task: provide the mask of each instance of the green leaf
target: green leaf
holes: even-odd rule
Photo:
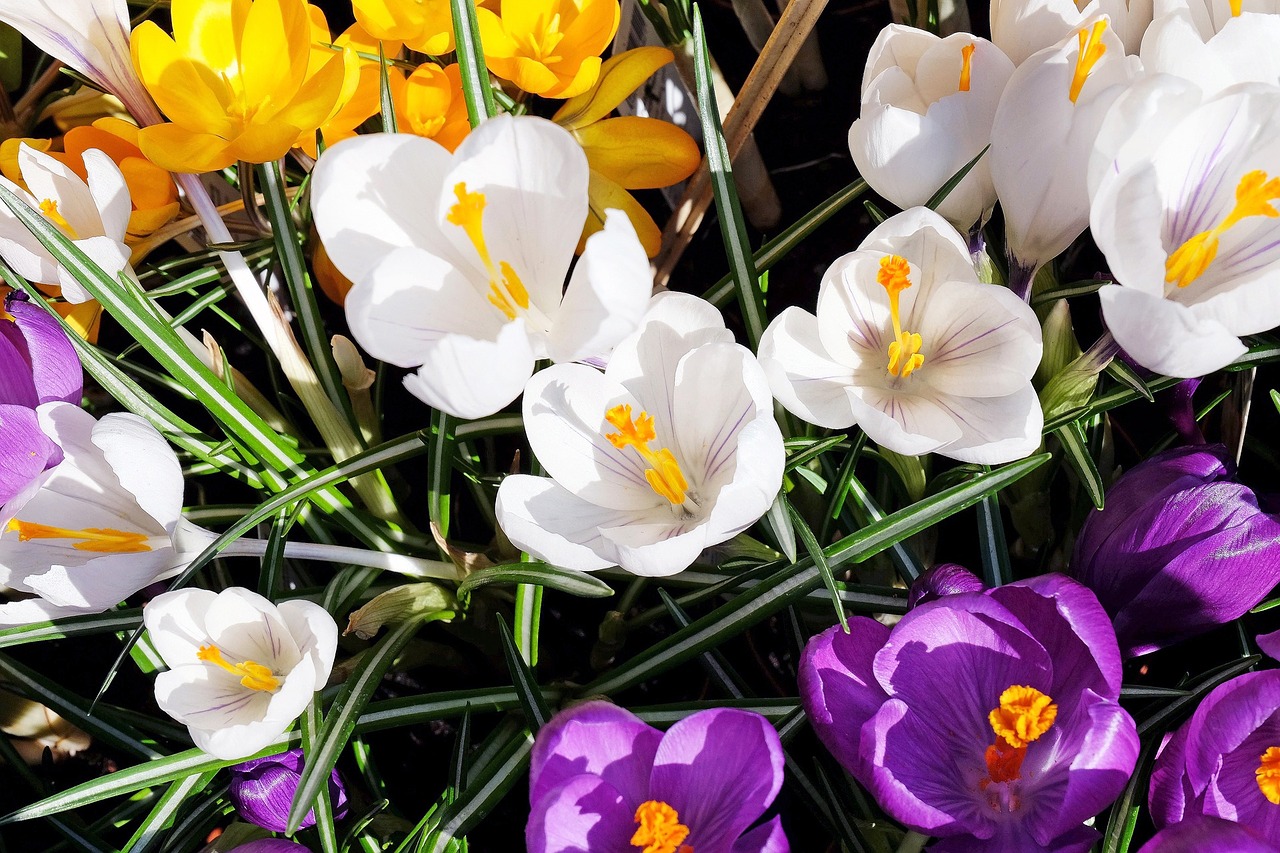
[[[738,700],[745,698],[747,694],[745,683],[719,649],[711,648],[699,656],[700,662],[709,675],[731,699]],[[666,590],[659,588],[657,594],[679,628],[687,628],[692,621],[680,606]]]
[[[849,628],[834,574],[816,537],[799,512],[783,498],[796,532],[821,575],[824,583],[830,592],[837,618],[844,632],[849,634]]]
[[[23,39],[20,33],[10,25],[0,22],[0,84],[6,92],[14,92],[21,86],[23,65]]]
[[[428,505],[430,521],[435,525],[440,537],[446,538],[449,532],[450,516],[450,482],[453,470],[452,462],[457,439],[452,433],[455,419],[442,411],[433,412],[429,440],[430,453],[428,463]],[[441,557],[448,560],[448,555],[442,552]]]
[[[520,781],[526,777],[533,739],[528,731],[520,731],[506,742],[494,761],[490,763],[482,777],[474,780],[443,813],[428,848],[433,853],[445,853],[450,843],[470,829]]]
[[[779,493],[764,516],[760,519],[772,536],[774,543],[790,562],[794,563],[798,555],[796,536],[783,494]]]
[[[379,40],[378,48],[379,64],[379,72],[380,114],[383,132],[390,133],[398,133],[398,127],[393,98],[389,81],[389,64],[386,58],[384,44]]]
[[[313,802],[316,829],[320,839],[323,853],[338,853],[338,842],[334,819],[333,808],[326,776],[326,784],[323,784]],[[316,693],[300,718],[299,725],[304,756],[309,756],[318,750],[317,741],[321,726],[321,693]]]
[[[978,536],[983,569],[983,578],[988,587],[998,587],[1013,580],[1008,545],[998,496],[993,495],[985,498],[977,504]],[[989,466],[984,469],[990,471]]]
[[[213,772],[192,775],[171,784],[123,848],[131,853],[144,853],[163,840],[163,833],[173,822],[178,812],[186,801],[193,795],[199,793],[213,778]]]
[[[141,624],[141,609],[128,609],[90,615],[69,617],[46,622],[8,628],[0,630],[0,648],[4,648],[63,638],[95,635],[135,629]]]
[[[1149,402],[1154,401],[1154,396],[1142,378],[1129,364],[1118,358],[1110,361],[1105,369],[1106,373],[1124,385],[1136,392]]]
[[[475,3],[470,0],[450,0],[453,27],[456,44],[456,57],[462,80],[462,88],[472,129],[497,112],[480,37]]]
[[[936,210],[987,152],[991,146],[989,142],[981,151],[951,177],[924,205],[931,210]]]
[[[541,611],[543,586],[532,584],[522,583],[517,586],[514,612],[515,634],[516,643],[525,663],[534,668],[538,661],[539,638],[541,623]]]
[[[605,598],[613,595],[613,589],[600,579],[590,574],[568,570],[540,562],[527,562],[497,565],[473,572],[460,585],[457,592],[460,598],[483,586],[500,585],[530,584],[557,590],[575,596],[591,598]]]
[[[497,617],[500,638],[507,667],[520,700],[530,732],[535,733],[551,719],[551,712],[537,684],[536,678],[517,647],[504,617],[499,613]]]
[[[1088,443],[1081,422],[1076,420],[1054,431],[1062,444],[1066,460],[1076,474],[1095,508],[1102,511],[1105,503],[1105,489],[1101,475],[1089,450]]]

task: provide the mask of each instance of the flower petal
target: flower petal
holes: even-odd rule
[[[60,323],[41,307],[24,299],[12,298],[7,303],[7,310],[15,318],[14,328],[24,341],[29,360],[38,403],[62,401],[78,406],[82,398],[83,371],[78,357]],[[0,392],[0,400],[9,401]]]
[[[530,802],[536,804],[551,791],[575,776],[584,773],[602,778],[623,796],[623,805],[632,812],[648,799],[650,772],[662,733],[641,721],[627,710],[608,702],[595,700],[574,706],[559,713],[539,731],[532,751],[530,770]]]
[[[1103,315],[1108,327],[1126,353],[1142,366],[1157,373],[1183,378],[1201,376],[1226,366],[1246,352],[1244,344],[1215,319],[1203,317],[1191,307],[1127,287],[1108,285],[1099,291]]]
[[[589,90],[565,101],[553,117],[553,121],[568,130],[575,130],[605,118],[660,68],[673,60],[673,54],[666,47],[644,46],[631,49],[613,56],[601,65],[598,82]]]
[[[760,342],[759,361],[769,380],[772,393],[787,410],[810,423],[830,429],[846,429],[854,424],[855,418],[847,390],[853,379],[851,368],[832,359],[820,342],[817,316],[796,307],[791,307],[784,310],[767,328]]]
[[[633,518],[635,512],[604,508],[581,499],[549,478],[523,475],[505,477],[498,491],[495,511],[500,527],[513,544],[532,555],[553,565],[577,571],[592,571],[618,564],[616,550],[604,537],[602,529],[625,525]]]
[[[636,849],[629,844],[635,825],[634,810],[628,807],[623,798],[606,780],[594,775],[585,774],[571,777],[559,787],[548,792],[534,804],[526,828],[525,836],[528,853],[583,853],[587,851],[627,851]]]

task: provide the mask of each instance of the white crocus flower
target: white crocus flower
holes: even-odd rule
[[[232,587],[217,593],[196,588],[163,593],[146,605],[142,614],[152,642],[169,669],[156,677],[155,694],[159,708],[187,727],[195,745],[216,758],[229,761],[256,754],[285,732],[327,681],[335,658],[338,631],[335,621],[325,609],[307,600],[290,600],[277,605],[247,589]]]
[[[1169,376],[1196,377],[1225,366],[1246,351],[1238,336],[1266,331],[1280,324],[1280,107],[1280,89],[1248,83],[1224,92],[1185,112],[1161,131],[1143,136],[1151,145],[1145,152],[1122,146],[1109,168],[1101,168],[1091,216],[1092,233],[1118,283],[1099,291],[1104,318],[1119,345],[1143,367]],[[1195,97],[1180,80],[1165,77],[1151,86],[1153,98]],[[1129,111],[1137,122],[1154,111],[1134,108]]]
[[[453,155],[433,141],[405,134],[371,134],[338,143],[321,157],[313,178],[313,207],[317,230],[334,265],[355,284],[345,303],[353,338],[373,356],[398,366],[418,369],[404,381],[411,392],[428,404],[458,417],[473,418],[491,414],[517,398],[539,358],[565,362],[603,356],[640,322],[653,285],[647,258],[629,220],[617,211],[608,212],[604,230],[590,237],[566,290],[564,283],[587,212],[588,165],[581,148],[568,132],[541,118],[500,116],[475,129]]]
[[[734,343],[717,309],[697,297],[667,292],[656,297],[639,330],[617,346],[604,373],[583,364],[558,364],[536,374],[525,389],[523,408],[529,444],[549,477],[514,475],[502,480],[495,511],[502,530],[518,547],[547,562],[572,570],[590,571],[616,565],[641,576],[666,576],[685,570],[704,548],[726,541],[758,520],[769,508],[780,487],[785,454],[766,379],[751,352]]]
[[[1105,15],[1121,40],[1127,54],[1138,54],[1144,34],[1153,19],[1153,0],[1093,0],[1079,5],[1073,0],[992,0],[990,11],[990,24],[993,42],[1006,53],[1015,64],[1020,65],[1036,52],[1053,46]]]
[[[87,183],[61,162],[22,143],[17,158],[27,190],[1,177],[0,183],[23,198],[29,205],[39,211],[112,278],[125,271],[131,274],[130,251],[124,241],[132,206],[128,187],[120,170],[106,154],[95,149],[86,150],[83,157],[88,179]],[[93,297],[48,251],[7,206],[0,205],[0,253],[15,272],[32,282],[62,286],[62,297],[73,303],[81,303]]]
[[[1003,89],[1013,71],[1013,64],[991,43],[963,32],[942,38],[916,28],[891,25],[882,30],[870,52],[863,78],[861,113],[849,130],[849,147],[858,172],[874,190],[902,209],[924,204],[963,167],[981,153],[990,141],[992,121]],[[989,213],[997,198],[984,156],[938,206],[938,212],[964,231]]]
[[[1095,137],[1108,109],[1125,88],[1137,68],[1137,59],[1129,60],[1105,17],[1070,35],[1055,47],[1039,52],[1018,67],[1005,89],[992,127],[992,145],[987,157],[1006,223],[1007,248],[1010,261],[1010,287],[1025,299],[1037,268],[1063,251],[1083,232],[1089,222],[1088,163]]]
[[[0,584],[30,596],[0,605],[0,625],[26,624],[69,615],[102,612],[157,580],[175,575],[209,543],[210,535],[181,520],[184,482],[178,460],[162,436],[146,422],[131,414],[109,413],[100,422],[74,405],[58,402],[42,405],[37,412],[42,431],[62,449],[62,462],[40,475],[0,509]]]
[[[924,208],[913,208],[885,221],[853,252],[838,259],[827,271],[820,286],[816,316],[799,308],[787,308],[767,329],[760,345],[760,358],[776,398],[790,411],[808,422],[836,430],[858,424],[873,441],[900,454],[917,455],[933,452],[966,462],[995,464],[1023,458],[1039,446],[1043,417],[1031,380],[1042,355],[1041,331],[1033,311],[1007,288],[979,282],[963,238],[943,218]]]
[[[1142,42],[1141,57],[1145,73],[1173,74],[1193,82],[1208,94],[1214,94],[1232,85],[1243,82],[1280,83],[1280,53],[1275,49],[1280,40],[1280,10],[1279,0],[1157,0],[1155,19]]]

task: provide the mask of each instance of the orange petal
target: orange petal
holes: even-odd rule
[[[578,130],[576,134],[586,153],[591,168],[628,189],[644,189],[670,186],[688,177],[701,163],[701,153],[696,143],[688,133],[668,122],[653,118],[624,116],[599,121]]]
[[[648,257],[654,258],[661,248],[662,236],[661,230],[643,206],[621,186],[593,170],[589,178],[589,212],[577,249],[580,254],[585,247],[585,241],[591,235],[602,229],[606,210],[615,209],[622,211],[628,216]]]
[[[574,130],[606,117],[626,98],[663,66],[672,61],[673,53],[664,47],[649,46],[636,48],[610,58],[602,65],[597,82],[591,89],[566,101],[552,119],[567,130]]]
[[[177,190],[168,172],[141,156],[140,151],[138,156],[126,157],[117,162],[128,186],[133,206],[137,209],[143,209],[163,207],[177,200]]]

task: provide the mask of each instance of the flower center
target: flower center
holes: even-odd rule
[[[270,668],[254,661],[244,661],[233,665],[225,660],[220,650],[214,645],[202,645],[197,652],[198,659],[209,663],[234,675],[241,676],[241,683],[244,687],[254,690],[273,692],[279,689],[280,683]]]
[[[560,31],[561,23],[561,16],[558,11],[548,17],[545,13],[539,16],[530,30],[515,35],[515,39],[527,56],[548,65],[560,62],[562,58],[553,54],[563,39],[565,34]]]
[[[7,526],[7,531],[17,531],[20,543],[36,539],[59,539],[80,540],[71,547],[77,550],[104,553],[139,553],[151,551],[145,534],[106,528],[65,529],[36,523],[22,521],[15,518],[10,520]]]
[[[650,467],[645,472],[646,480],[655,493],[665,498],[673,505],[684,506],[692,512],[697,509],[697,505],[688,495],[688,483],[673,453],[668,448],[650,449],[648,445],[657,438],[652,416],[643,411],[633,419],[630,404],[620,404],[609,409],[605,414],[605,420],[619,431],[605,436],[616,449],[633,448]]]
[[[1217,226],[1190,237],[1166,259],[1166,283],[1176,283],[1178,287],[1185,287],[1205,272],[1216,256],[1219,246],[1219,237],[1247,217],[1261,216],[1272,218],[1280,217],[1280,211],[1271,204],[1280,198],[1280,178],[1270,178],[1264,170],[1254,170],[1244,175],[1237,186],[1235,194],[1236,199],[1234,208]]]
[[[1069,92],[1070,101],[1075,104],[1085,83],[1096,64],[1106,52],[1106,46],[1100,41],[1107,26],[1107,20],[1103,19],[1095,23],[1090,30],[1081,29],[1078,33],[1079,47],[1075,70]]]
[[[888,291],[894,339],[889,345],[887,370],[890,375],[906,378],[923,365],[925,358],[919,351],[922,345],[921,335],[905,331],[901,327],[899,308],[899,299],[901,292],[912,286],[909,276],[909,264],[906,259],[896,255],[889,255],[881,258],[876,281]]]
[[[1268,748],[1260,758],[1260,763],[1255,772],[1257,783],[1264,796],[1273,804],[1280,805],[1280,747],[1273,746]]]
[[[694,853],[692,846],[681,844],[689,834],[689,828],[679,822],[678,812],[666,802],[650,800],[641,804],[635,813],[635,822],[639,825],[631,840],[631,845],[643,848],[642,853]]]
[[[508,261],[500,261],[496,267],[487,246],[482,223],[487,197],[482,193],[472,193],[467,191],[465,182],[460,182],[454,186],[454,193],[458,200],[450,209],[447,215],[447,221],[462,228],[478,254],[488,273],[490,284],[487,299],[510,320],[514,320],[520,311],[529,309],[530,304],[528,291]]]
[[[1019,779],[1021,766],[1026,754],[1026,746],[1040,737],[1051,728],[1056,718],[1057,708],[1050,697],[1031,687],[1012,685],[1001,694],[998,707],[991,711],[988,718],[995,735],[995,742],[986,749],[984,756],[988,771],[990,782],[1007,782]]]
[[[58,201],[51,199],[45,199],[40,202],[40,209],[46,218],[60,229],[70,239],[75,240],[79,239],[77,232],[61,214],[58,208]]]
[[[962,57],[962,65],[959,80],[958,91],[966,92],[970,90],[972,56],[975,51],[976,45],[971,43],[963,47],[961,51]]]

